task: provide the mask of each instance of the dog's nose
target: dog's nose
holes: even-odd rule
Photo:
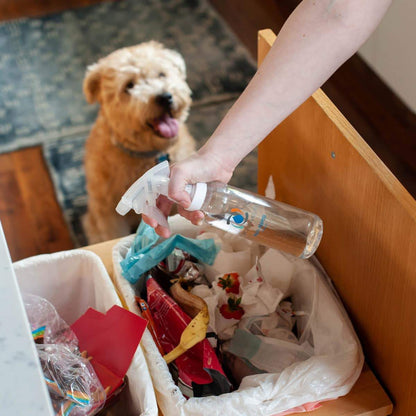
[[[164,108],[166,110],[168,110],[172,108],[173,104],[173,99],[172,94],[168,92],[164,92],[163,94],[157,95],[155,99],[157,104]]]

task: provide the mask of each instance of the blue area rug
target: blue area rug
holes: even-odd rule
[[[200,145],[209,137],[235,99],[247,84],[255,70],[255,65],[248,53],[206,0],[121,0],[68,11],[39,18],[23,19],[0,24],[0,149],[1,153],[41,144],[54,182],[59,202],[70,225],[77,245],[85,243],[80,221],[86,206],[85,179],[83,169],[84,144],[99,107],[87,105],[82,92],[82,83],[86,67],[116,49],[154,39],[182,53],[187,64],[188,82],[193,92],[193,104],[188,123],[189,129]],[[256,156],[254,152],[244,160],[236,171],[232,183],[245,189],[256,190]]]

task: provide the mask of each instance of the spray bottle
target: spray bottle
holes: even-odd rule
[[[313,255],[319,245],[322,236],[323,228],[322,220],[316,215],[298,208],[228,185],[216,182],[186,185],[186,190],[189,194],[192,202],[187,211],[201,210],[205,215],[205,221],[212,226],[227,232],[238,235],[263,245],[277,249],[301,258],[308,258]],[[168,228],[168,224],[164,215],[156,206],[157,197],[162,194],[168,197],[168,188],[170,172],[168,161],[164,161],[148,171],[131,186],[122,197],[116,209],[119,214],[124,215],[132,208],[137,214],[144,214],[158,221],[160,225]]]

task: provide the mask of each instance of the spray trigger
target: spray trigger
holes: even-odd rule
[[[165,228],[169,229],[169,226],[167,221],[165,217],[159,209],[155,207],[150,206],[146,206],[143,212],[146,215],[154,219],[158,222],[158,224]]]

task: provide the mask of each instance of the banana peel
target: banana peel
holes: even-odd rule
[[[185,312],[193,319],[203,308],[207,306],[204,300],[198,296],[194,295],[186,290],[181,286],[181,281],[179,280],[170,287],[170,292],[173,298]]]
[[[204,301],[203,301],[205,305],[200,311],[192,320],[188,325],[183,332],[181,336],[179,345],[163,357],[168,365],[169,364],[176,359],[199,342],[205,339],[206,335],[207,328],[209,323],[209,315],[208,308]]]

